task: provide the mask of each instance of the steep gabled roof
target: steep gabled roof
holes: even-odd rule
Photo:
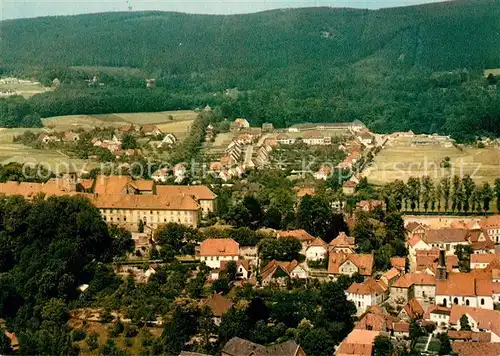
[[[218,239],[210,238],[203,241],[200,245],[200,256],[239,256],[239,244],[235,240],[228,238],[222,238]]]
[[[329,259],[328,272],[330,274],[339,274],[339,270],[342,265],[348,261],[352,263],[358,268],[361,275],[367,276],[371,276],[372,274],[374,258],[373,254],[356,254],[334,253],[330,253]]]
[[[220,317],[226,312],[234,305],[231,301],[220,294],[215,293],[206,300],[203,304],[203,305],[208,307],[212,310],[212,314],[216,317]]]

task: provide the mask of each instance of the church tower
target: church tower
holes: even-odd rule
[[[447,278],[447,270],[446,266],[445,251],[440,249],[439,254],[439,260],[438,265],[436,271],[436,280],[446,280]]]

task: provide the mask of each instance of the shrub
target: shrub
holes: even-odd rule
[[[89,334],[86,341],[88,346],[90,350],[94,350],[98,348],[99,346],[98,337],[99,337],[98,333],[94,332],[93,332]]]
[[[138,328],[134,325],[127,325],[125,329],[125,335],[127,338],[131,338],[135,337],[138,333]]]
[[[74,329],[71,334],[71,338],[73,342],[77,342],[85,339],[86,338],[86,334],[85,331],[81,328],[77,328],[79,329]]]
[[[112,327],[109,330],[109,336],[112,337],[116,337],[121,334],[124,330],[124,325],[119,321],[115,323],[114,323]]]

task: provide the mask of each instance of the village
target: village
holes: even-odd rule
[[[294,230],[265,229],[267,236],[278,241],[295,240],[300,243],[299,259],[289,261],[267,260],[263,257],[258,245],[243,246],[231,238],[208,237],[197,244],[194,255],[178,256],[180,260],[194,262],[209,268],[208,283],[214,283],[230,268],[236,268],[234,286],[249,284],[254,288],[286,288],[292,280],[303,283],[339,281],[348,277],[350,282],[346,286],[345,295],[356,307],[356,327],[336,349],[335,355],[371,355],[376,336],[387,336],[396,344],[409,345],[413,324],[429,331],[420,337],[417,346],[421,352],[431,354],[436,351],[437,335],[445,332],[451,341],[453,350],[461,355],[471,355],[478,349],[500,350],[500,250],[500,216],[451,218],[433,216],[404,218],[406,256],[392,257],[387,270],[376,269],[375,253],[359,253],[358,241],[351,234],[355,231],[359,214],[376,214],[386,210],[385,202],[378,200],[361,200],[356,204],[354,214],[346,216],[350,230],[342,231],[328,243],[302,229]],[[154,180],[134,179],[128,176],[98,176],[94,179],[80,178],[76,172],[43,183],[13,182],[0,183],[0,194],[8,196],[20,195],[29,200],[42,196],[84,196],[99,210],[104,221],[131,231],[136,250],[128,258],[140,265],[149,264],[147,269],[131,264],[114,266],[116,273],[125,277],[132,276],[137,283],[146,283],[162,262],[149,263],[152,249],[156,249],[155,232],[166,224],[177,224],[202,231],[201,223],[216,212],[217,197],[207,185],[165,185]],[[215,323],[233,306],[231,300],[220,294],[214,294],[202,303],[212,309]],[[230,350],[235,342],[251,349],[259,346],[239,338],[226,344],[223,355],[233,355]],[[313,193],[303,189],[298,199],[304,199]],[[294,350],[290,355],[300,354],[300,346],[296,344]]]

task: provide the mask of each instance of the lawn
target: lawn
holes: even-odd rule
[[[443,177],[457,175],[462,176],[469,174],[477,184],[487,181],[491,183],[500,176],[500,149],[496,147],[490,147],[482,149],[474,147],[465,147],[461,149],[454,147],[444,147],[438,144],[419,146],[412,145],[410,139],[400,138],[389,142],[385,146],[375,158],[372,165],[363,171],[363,176],[367,177],[369,182],[375,185],[382,185],[400,178],[406,182],[410,176],[421,177],[427,175],[437,181]],[[449,156],[451,168],[441,168],[441,162]]]

